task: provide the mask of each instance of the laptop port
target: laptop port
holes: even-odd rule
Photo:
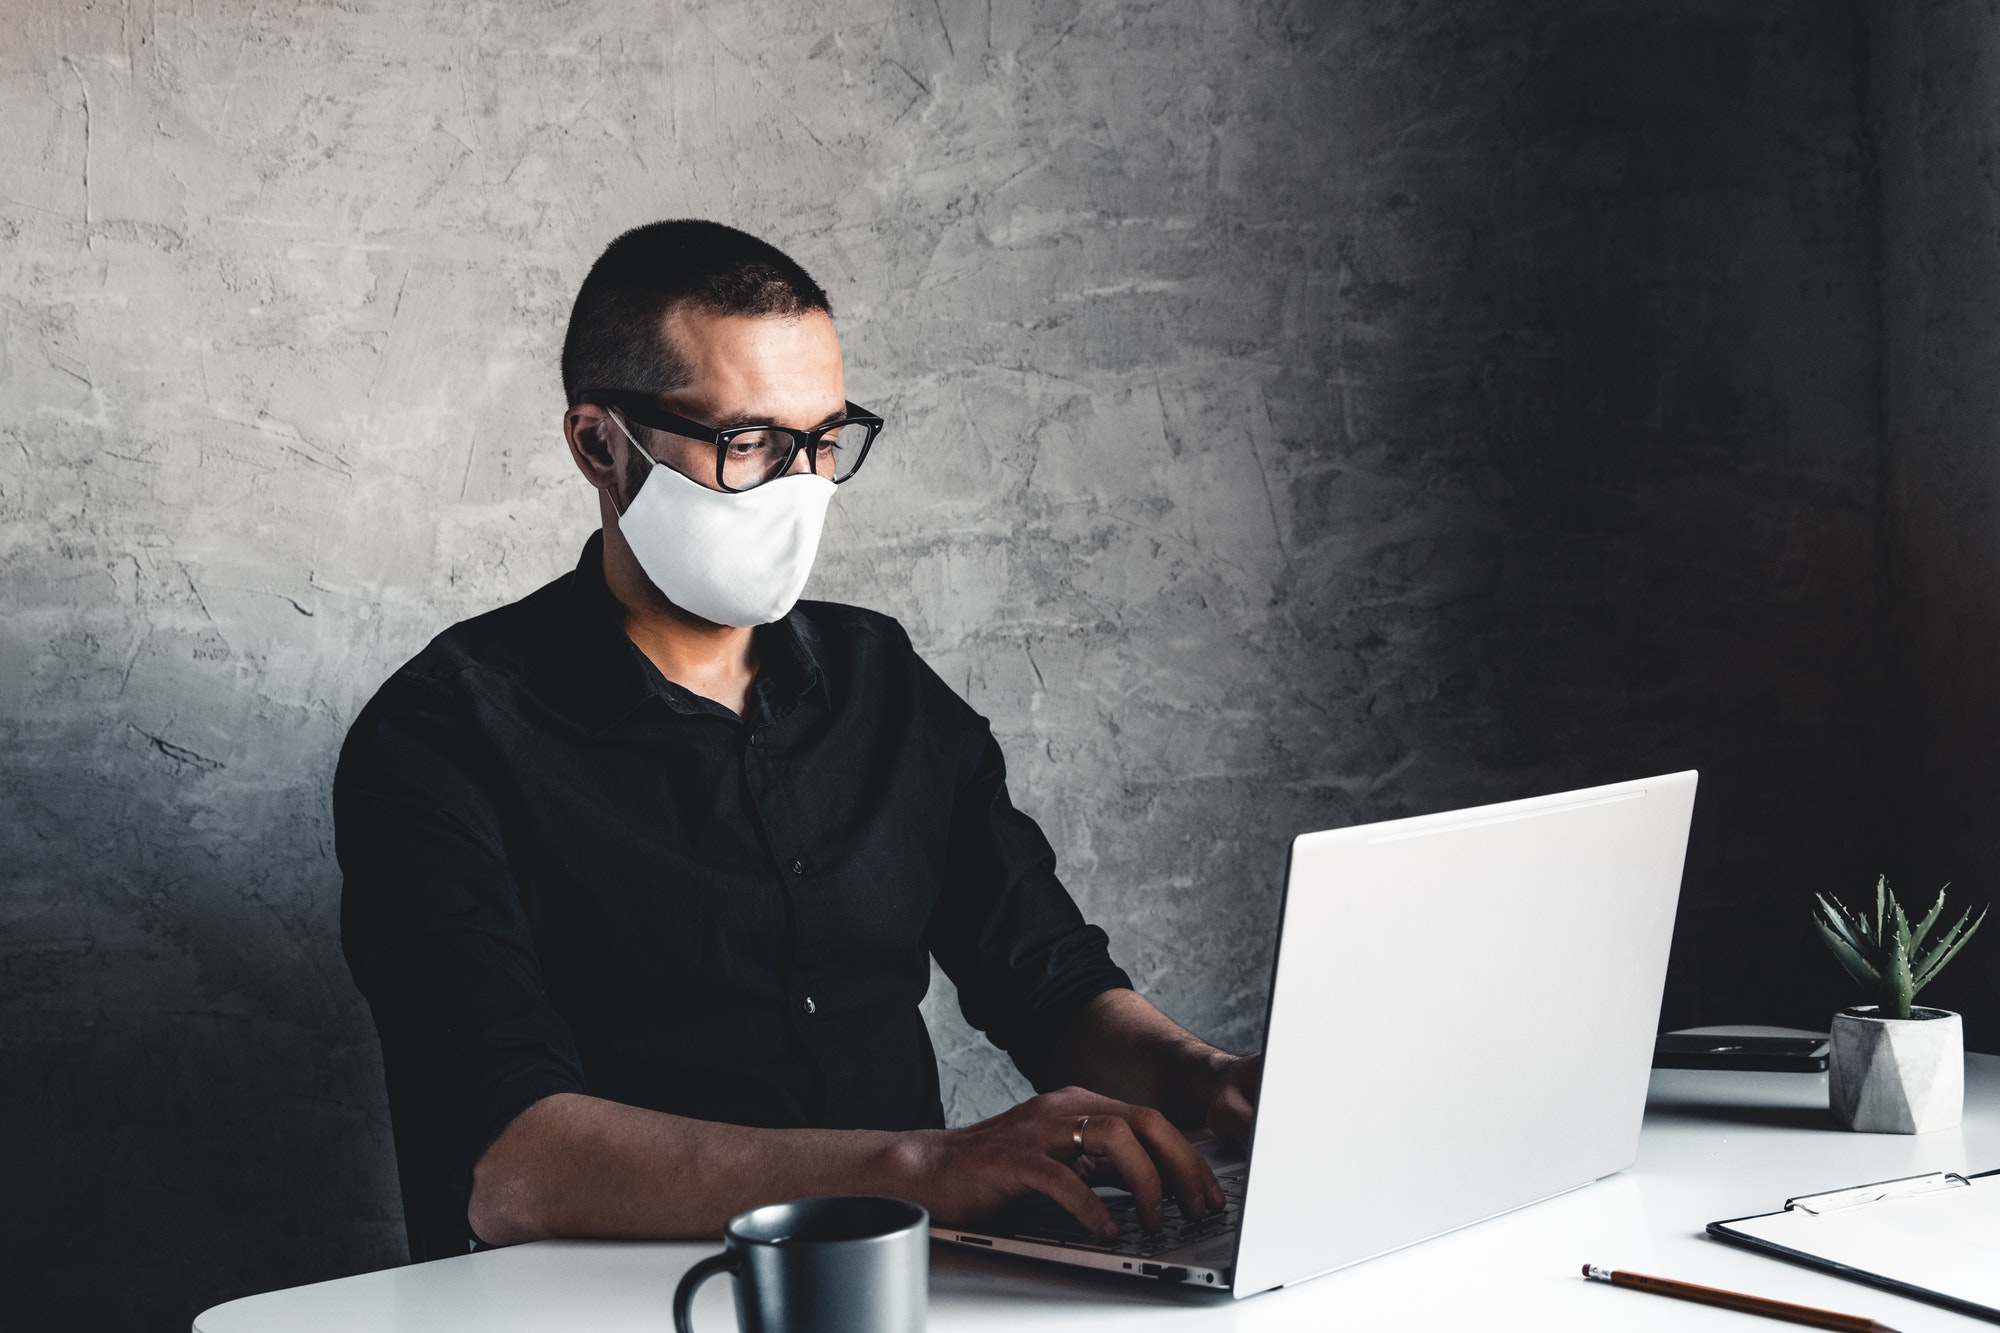
[[[1188,1270],[1181,1266],[1164,1266],[1153,1263],[1143,1263],[1140,1269],[1143,1275],[1157,1278],[1164,1282],[1178,1283],[1186,1281],[1189,1275]]]
[[[991,1247],[993,1243],[989,1238],[965,1235],[957,1235],[957,1240],[962,1243]]]

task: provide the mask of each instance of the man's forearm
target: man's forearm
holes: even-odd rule
[[[1117,989],[1100,993],[1081,1010],[1052,1045],[1035,1071],[1037,1087],[1050,1088],[1072,1083],[1121,1100],[1155,1107],[1180,1126],[1202,1125],[1218,1068],[1233,1057],[1179,1026],[1133,990]]]
[[[727,1219],[745,1209],[785,1199],[840,1193],[895,1193],[900,1135],[869,1131],[760,1129],[682,1118],[577,1094],[559,1094],[538,1102],[512,1121],[476,1165],[468,1217],[475,1234],[488,1243],[507,1244],[552,1237],[705,1238],[719,1235]]]

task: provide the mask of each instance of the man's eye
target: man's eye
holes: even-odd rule
[[[728,438],[727,447],[732,457],[753,457],[772,452],[781,448],[781,437],[766,433],[752,433]]]

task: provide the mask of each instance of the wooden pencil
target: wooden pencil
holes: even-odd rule
[[[1893,1329],[1867,1317],[1846,1314],[1685,1282],[1585,1264],[1582,1271],[1586,1278],[1622,1287],[1846,1333],[1896,1333]]]

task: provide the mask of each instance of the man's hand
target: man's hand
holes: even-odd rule
[[[1195,1093],[1205,1108],[1204,1121],[1208,1129],[1218,1137],[1237,1143],[1247,1143],[1255,1116],[1263,1062],[1263,1055],[1237,1056],[1217,1052],[1205,1077],[1198,1081]]]
[[[1036,1075],[1038,1087],[1055,1082],[1082,1083],[1131,1102],[1160,1107],[1174,1124],[1190,1127],[1207,1126],[1216,1136],[1240,1143],[1247,1141],[1254,1118],[1262,1067],[1262,1055],[1237,1056],[1203,1041],[1171,1021],[1145,999],[1130,990],[1116,989],[1101,993],[1081,1009],[1055,1043]]]
[[[1165,1224],[1164,1197],[1171,1192],[1192,1221],[1224,1207],[1222,1190],[1206,1160],[1160,1112],[1070,1086],[1037,1096],[987,1120],[958,1129],[916,1132],[905,1136],[905,1151],[899,1153],[898,1192],[927,1208],[935,1220],[948,1226],[972,1222],[1029,1193],[1040,1193],[1056,1201],[1088,1229],[1108,1239],[1117,1236],[1118,1227],[1087,1181],[1108,1175],[1132,1193],[1141,1223],[1152,1230]],[[1080,1121],[1084,1152],[1079,1157],[1074,1140]]]

